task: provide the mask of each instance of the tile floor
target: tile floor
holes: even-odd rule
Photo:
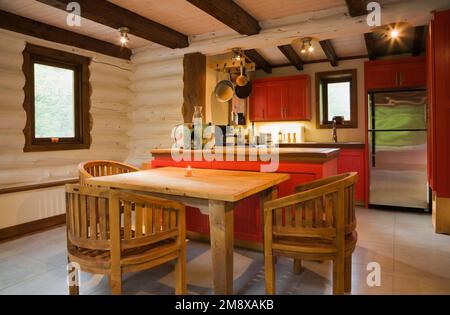
[[[360,208],[357,212],[359,240],[353,258],[353,287],[352,294],[450,294],[450,236],[434,234],[430,215],[372,210]],[[0,244],[0,294],[67,294],[66,275],[65,226],[12,241]],[[277,263],[277,294],[331,294],[331,263],[305,262],[305,269],[299,276],[292,273],[292,260],[282,258]],[[264,278],[263,257],[262,253],[238,249],[235,252],[235,280],[234,285],[236,294],[264,294]],[[125,275],[123,284],[124,294],[173,294],[173,263],[168,263],[162,266],[147,271]],[[188,294],[212,294],[209,244],[204,243],[188,241]],[[82,273],[81,294],[111,294],[105,276]],[[381,286],[368,287],[366,279],[369,273],[366,265],[371,262],[378,262],[381,267]]]

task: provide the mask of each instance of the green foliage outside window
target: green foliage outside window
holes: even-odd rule
[[[73,70],[55,67],[39,64],[34,64],[35,100],[35,138],[67,138],[75,137],[74,74]]]

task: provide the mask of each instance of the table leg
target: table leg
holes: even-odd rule
[[[233,294],[233,224],[233,205],[227,202],[210,200],[209,206],[210,237],[213,273],[213,282],[215,294]]]

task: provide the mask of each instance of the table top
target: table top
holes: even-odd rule
[[[206,169],[192,169],[192,177],[186,177],[186,168],[166,167],[128,173],[108,176],[96,177],[86,179],[86,184],[99,186],[147,192],[182,196],[205,199],[231,202],[235,202],[265,190],[289,179],[291,175],[280,173],[268,173]]]

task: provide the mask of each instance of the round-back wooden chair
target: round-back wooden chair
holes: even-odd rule
[[[358,178],[357,173],[353,172],[338,175],[297,186],[295,194],[264,203],[264,242],[266,281],[266,293],[275,295],[275,266],[276,256],[285,256],[294,258],[294,272],[298,272],[301,267],[301,260],[333,260],[333,294],[341,294],[351,291],[351,276],[352,256],[357,240],[354,196],[355,184]]]
[[[176,260],[175,271],[176,281],[175,294],[186,294],[185,270],[186,266],[185,219],[185,208],[183,204],[168,200],[143,195],[128,193],[118,190],[76,185],[66,185],[67,225],[67,237],[69,284],[69,294],[79,294],[79,286],[78,269],[87,272],[108,275],[113,294],[122,294],[122,274],[152,268],[172,260]]]
[[[126,173],[138,171],[141,169],[125,163],[107,160],[93,160],[91,161],[86,161],[79,164],[78,167],[80,185],[85,185],[84,181],[86,178],[104,176]]]

